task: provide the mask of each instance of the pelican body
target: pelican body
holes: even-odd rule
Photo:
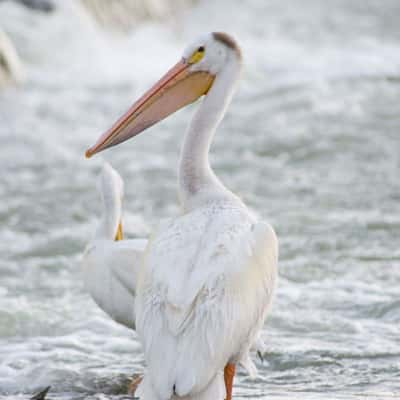
[[[236,41],[224,33],[215,32],[203,36],[187,47],[181,60],[128,110],[86,153],[87,157],[120,143],[138,134],[179,109],[203,96],[203,100],[186,132],[179,162],[179,191],[182,208],[181,214],[162,223],[147,242],[140,257],[132,256],[132,264],[139,264],[131,276],[132,297],[135,303],[132,313],[143,348],[147,368],[136,394],[143,400],[167,400],[174,399],[197,400],[220,400],[231,398],[235,364],[241,363],[254,373],[255,368],[249,357],[249,349],[257,339],[271,304],[277,277],[278,244],[274,231],[268,223],[258,220],[248,209],[241,200],[224,186],[210,167],[208,155],[213,136],[230,102],[241,71],[241,53]]]

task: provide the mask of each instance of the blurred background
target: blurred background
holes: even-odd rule
[[[396,0],[245,0],[237,1],[187,0],[36,0],[0,0],[0,399],[23,398],[48,384],[52,386],[49,399],[123,398],[129,377],[144,367],[139,345],[133,333],[109,320],[95,305],[83,288],[80,257],[96,226],[101,208],[95,182],[104,159],[120,172],[125,182],[124,227],[129,237],[147,236],[161,219],[178,213],[176,170],[181,140],[195,105],[184,110],[131,141],[88,161],[83,152],[131,103],[179,58],[184,47],[200,33],[219,29],[234,34],[244,50],[244,72],[241,86],[216,136],[210,160],[221,180],[274,226],[280,239],[280,281],[273,310],[262,334],[268,348],[264,361],[256,360],[260,375],[254,382],[240,372],[234,392],[237,398],[322,399],[399,398],[400,389],[400,2]]]

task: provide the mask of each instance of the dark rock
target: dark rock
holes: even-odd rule
[[[30,398],[30,400],[45,400],[48,392],[51,387],[52,386],[49,386],[47,387]]]
[[[53,11],[55,7],[53,2],[50,0],[14,0],[24,5],[25,6],[35,10],[38,10],[44,12],[49,12]]]

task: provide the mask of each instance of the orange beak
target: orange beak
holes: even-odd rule
[[[149,90],[137,101],[130,108],[112,127],[101,136],[95,144],[86,151],[86,157],[90,157],[95,154],[103,150],[123,142],[137,135],[181,108],[193,102],[203,95],[207,93],[213,82],[214,76],[207,72],[199,71],[193,72],[189,70],[190,65],[186,60],[182,59],[172,68]]]

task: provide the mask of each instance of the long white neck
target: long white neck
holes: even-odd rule
[[[102,205],[103,209],[101,218],[95,234],[95,239],[99,239],[114,240],[118,229],[118,226],[121,220],[122,207],[122,203],[121,198],[117,191],[108,189],[109,190],[102,190],[101,194],[102,200]]]
[[[212,86],[192,120],[186,133],[181,154],[179,168],[179,181],[180,197],[184,210],[189,210],[203,202],[207,201],[213,198],[230,197],[234,195],[222,184],[210,167],[208,155],[211,143],[217,127],[224,116],[225,112],[231,101],[240,72],[241,67],[240,62],[235,55],[231,55],[224,67],[216,76]]]

